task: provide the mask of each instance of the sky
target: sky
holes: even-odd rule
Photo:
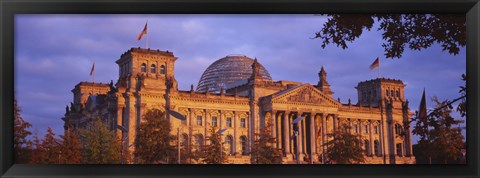
[[[204,70],[215,61],[231,54],[241,54],[257,59],[269,72],[273,80],[287,80],[313,84],[318,82],[318,73],[323,65],[327,73],[327,79],[334,93],[333,98],[340,98],[343,104],[350,98],[353,104],[357,102],[357,92],[354,87],[360,82],[378,77],[378,71],[369,69],[370,64],[378,57],[380,58],[381,77],[399,79],[406,83],[405,96],[410,102],[410,109],[414,111],[418,109],[423,89],[426,89],[428,108],[433,108],[435,104],[429,99],[433,96],[450,100],[459,97],[459,86],[464,85],[460,75],[466,72],[466,50],[462,47],[459,55],[452,55],[443,51],[438,44],[421,51],[405,50],[401,59],[385,59],[381,32],[376,31],[379,24],[375,24],[371,31],[366,31],[345,50],[332,44],[321,49],[321,40],[312,38],[322,27],[327,17],[309,14],[287,15],[151,15],[72,15],[23,14],[15,16],[15,91],[23,118],[34,126],[30,130],[37,130],[42,137],[50,126],[58,135],[63,133],[63,117],[66,105],[73,101],[72,88],[81,81],[93,81],[89,74],[95,60],[95,82],[109,83],[118,79],[118,67],[115,62],[121,54],[133,47],[146,47],[145,37],[137,42],[137,37],[148,19],[148,48],[172,51],[178,59],[175,65],[175,75],[180,90],[190,90],[190,84],[196,86]],[[453,114],[459,119],[459,114]]]

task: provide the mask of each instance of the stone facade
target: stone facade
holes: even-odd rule
[[[404,123],[408,123],[411,113],[408,107],[408,102],[404,97],[404,83],[398,80],[379,78],[359,83],[357,87],[359,100],[358,104],[343,103],[333,98],[327,79],[327,74],[323,67],[319,73],[319,81],[317,85],[297,82],[265,80],[259,74],[259,64],[256,59],[252,66],[252,75],[239,85],[224,89],[219,92],[195,91],[192,85],[190,92],[178,90],[175,77],[174,64],[177,59],[172,52],[137,48],[133,48],[122,54],[117,62],[119,69],[119,77],[115,85],[80,82],[73,91],[75,99],[70,108],[66,107],[65,126],[81,126],[89,120],[78,113],[81,109],[92,115],[101,115],[116,132],[119,137],[125,139],[126,145],[133,144],[136,129],[146,110],[154,108],[165,111],[172,126],[172,134],[178,134],[192,146],[205,144],[210,128],[227,130],[221,135],[228,154],[229,163],[242,164],[250,163],[249,151],[256,133],[268,123],[277,142],[274,146],[282,150],[284,164],[296,163],[295,153],[297,148],[294,141],[290,139],[293,134],[293,120],[301,116],[306,118],[299,123],[299,148],[301,161],[311,160],[315,163],[321,163],[327,147],[321,146],[329,139],[326,135],[343,124],[351,126],[351,132],[362,135],[367,155],[367,164],[411,164],[415,162],[412,151],[411,133],[408,127],[403,127]]]

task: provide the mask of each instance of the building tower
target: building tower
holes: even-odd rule
[[[382,134],[384,146],[383,152],[385,163],[394,164],[401,161],[397,159],[401,159],[407,157],[413,157],[412,146],[411,142],[412,142],[411,134],[409,125],[410,121],[410,117],[412,114],[408,107],[408,102],[405,98],[404,93],[405,84],[401,80],[382,78],[379,78],[361,82],[355,88],[358,90],[358,105],[363,106],[377,107],[381,110],[382,124]]]
[[[317,85],[317,88],[323,92],[325,94],[331,97],[332,97],[333,93],[335,93],[330,90],[330,86],[326,79],[327,74],[322,65],[320,72],[318,73],[319,77],[319,81]]]
[[[138,48],[132,48],[120,56],[120,59],[116,61],[119,68],[119,77],[117,87],[128,91],[141,90],[142,88],[155,90],[161,92],[166,91],[168,82],[174,82],[174,65],[177,58],[173,54],[172,52],[166,51],[154,50]]]
[[[174,75],[174,64],[177,58],[171,53],[173,52],[138,48],[132,48],[121,55],[120,59],[116,61],[119,68],[119,78],[117,84],[118,92],[116,93],[117,97],[117,105],[116,118],[117,124],[121,129],[117,130],[117,136],[124,139],[124,145],[132,145],[135,138],[136,131],[145,112],[149,109],[155,108],[164,111],[168,111],[169,103],[169,93],[177,91],[177,84]],[[135,148],[129,147],[132,151]]]
[[[404,96],[404,89],[406,85],[400,80],[382,78],[378,78],[372,80],[361,82],[356,87],[358,95],[358,103],[363,106],[369,106],[378,107],[381,102],[386,100],[390,101],[394,101],[393,103],[396,108],[401,108],[403,102],[405,101]]]

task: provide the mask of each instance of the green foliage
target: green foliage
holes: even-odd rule
[[[157,109],[153,109],[147,111],[143,117],[143,119],[140,124],[135,140],[135,149],[134,153],[137,163],[144,164],[174,163],[176,158],[175,154],[176,152],[175,147],[171,145],[175,139],[175,137],[171,135],[171,127],[170,123],[166,120],[165,113]]]
[[[121,145],[114,132],[109,130],[105,124],[99,118],[91,120],[87,125],[85,129],[79,129],[79,135],[84,147],[83,146],[84,154],[83,152],[84,160],[83,158],[84,163],[91,164],[119,164],[121,156]]]
[[[382,37],[385,41],[382,45],[385,50],[385,56],[388,58],[400,58],[407,44],[411,50],[421,50],[429,47],[436,43],[441,45],[443,51],[447,51],[451,54],[455,55],[459,53],[461,47],[465,47],[466,43],[466,19],[464,14],[332,14],[320,31],[316,33],[314,38],[318,38],[322,40],[322,48],[331,43],[336,44],[344,49],[348,47],[347,42],[352,42],[361,36],[364,30],[370,31],[376,20],[379,24],[378,31],[383,31]]]
[[[274,148],[273,145],[276,144],[276,140],[272,135],[270,128],[272,127],[272,124],[267,124],[262,128],[260,129],[260,133],[256,134],[256,138],[259,138],[254,141],[254,146],[253,144],[251,154],[252,158],[252,162],[255,164],[281,164],[282,162],[282,154],[281,149]]]
[[[223,145],[221,141],[221,135],[216,132],[212,127],[210,130],[210,135],[207,139],[210,143],[204,146],[202,155],[202,159],[204,163],[209,164],[222,164],[226,162],[227,160],[227,156],[223,147]]]
[[[464,122],[461,120],[457,120],[451,116],[453,108],[448,101],[439,101],[438,97],[433,97],[432,100],[436,104],[435,108],[427,119],[418,119],[412,132],[420,137],[417,146],[420,151],[421,149],[420,155],[427,157],[426,160],[445,160],[442,162],[447,163],[447,160],[457,160],[461,154],[461,150],[463,147],[464,141],[463,143],[464,138],[460,131],[463,129],[457,126]]]
[[[338,129],[333,132],[335,133],[330,133],[326,135],[332,139],[325,143],[326,147],[327,147],[325,156],[328,162],[336,164],[356,164],[365,162],[365,154],[364,156],[365,151],[362,147],[362,141],[360,135],[355,135],[349,132],[351,130],[349,126],[343,125]]]
[[[17,101],[15,97],[14,99],[14,152],[15,150],[14,158],[16,163],[27,163],[29,159],[30,150],[26,147],[29,143],[29,141],[25,138],[32,134],[31,133],[31,132],[26,129],[31,127],[31,124],[24,120],[20,114],[21,110],[19,106],[17,105]]]
[[[77,134],[76,132],[70,129],[69,129],[65,131],[65,134],[60,136],[62,140],[61,147],[60,158],[60,163],[63,164],[78,164],[82,163],[83,156],[82,153],[83,153],[82,144],[80,140],[78,139]]]

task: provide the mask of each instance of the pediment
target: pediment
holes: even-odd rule
[[[337,101],[321,92],[320,90],[313,86],[309,84],[305,84],[292,88],[284,90],[283,90],[272,95],[272,100],[270,100],[274,103],[299,103],[317,105],[321,105],[340,106],[341,104]]]

